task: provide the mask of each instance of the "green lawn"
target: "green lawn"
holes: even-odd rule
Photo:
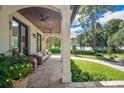
[[[75,54],[74,56],[86,58],[97,59],[97,57],[93,55],[81,55]]]
[[[96,59],[100,60],[109,61],[116,62],[116,61],[109,58],[110,56],[106,54],[98,53],[103,55],[103,57],[92,55],[85,55],[81,54],[83,55],[78,54],[72,55],[75,56],[86,58]],[[124,53],[113,53],[112,56],[116,56],[120,58],[124,58]],[[109,57],[104,57],[107,56]]]
[[[95,59],[107,61],[116,62],[114,60],[107,58],[103,56],[103,57],[92,55],[82,55],[74,54],[76,55],[72,55],[75,56],[85,58]]]
[[[107,76],[113,80],[124,80],[124,72],[122,72],[120,71],[107,66],[99,64],[86,61],[76,60],[74,60],[76,65],[78,65],[81,70],[83,71],[94,72],[106,74]]]
[[[116,56],[117,56],[121,58],[124,58],[124,53],[114,53],[111,55]]]

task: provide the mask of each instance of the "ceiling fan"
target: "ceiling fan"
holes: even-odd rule
[[[49,17],[49,16],[41,14],[40,17],[42,18],[39,20],[43,21],[46,21]]]

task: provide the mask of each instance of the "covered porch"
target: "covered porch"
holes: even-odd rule
[[[54,83],[59,81],[64,83],[71,82],[70,60],[70,25],[72,21],[73,20],[77,10],[78,10],[78,6],[68,6],[70,5],[64,6],[41,6],[33,6],[35,5],[30,6],[26,5],[18,6],[6,6],[6,5],[0,7],[0,32],[4,34],[0,34],[0,53],[5,53],[13,48],[14,42],[17,42],[16,48],[18,48],[19,53],[22,53],[26,55],[34,54],[45,49],[45,41],[48,37],[53,36],[57,36],[61,38],[61,54],[62,55],[55,59],[53,55],[51,59],[52,60],[47,60],[47,62],[42,65],[41,66],[41,67],[37,69],[36,73],[32,74],[31,78],[29,82],[29,87],[50,87],[54,86],[52,84],[57,87],[59,83]],[[15,41],[13,41],[13,35],[14,35],[16,34],[17,37]],[[13,30],[17,31],[18,29],[18,31],[19,32],[14,34]],[[47,67],[46,71],[40,72],[40,70],[46,69]],[[41,78],[45,78],[45,80],[43,79],[39,79]],[[59,87],[62,87],[61,83]],[[54,73],[51,72],[56,72]],[[37,80],[42,80],[40,81]],[[56,81],[53,80],[58,80]],[[34,83],[31,82],[36,82]]]

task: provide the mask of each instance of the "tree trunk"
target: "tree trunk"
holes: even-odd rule
[[[96,44],[96,36],[94,24],[94,17],[92,15],[92,29],[93,41],[93,50],[95,51],[97,49]]]
[[[85,45],[84,48],[83,50],[85,50]]]
[[[82,46],[80,46],[80,47],[82,51]]]

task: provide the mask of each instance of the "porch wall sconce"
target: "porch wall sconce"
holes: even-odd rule
[[[12,27],[12,23],[13,22],[9,21],[9,28],[11,31]]]
[[[36,38],[36,34],[33,33],[33,38]]]

